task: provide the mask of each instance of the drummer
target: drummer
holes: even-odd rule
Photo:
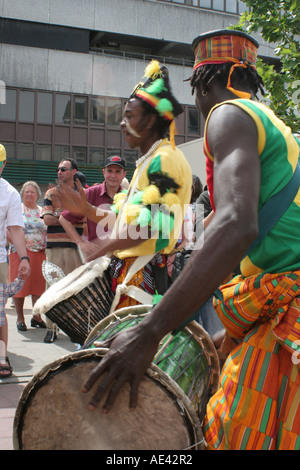
[[[140,324],[119,334],[112,342],[110,348],[83,387],[86,392],[101,378],[91,401],[91,408],[95,407],[106,392],[110,391],[103,407],[106,412],[111,408],[123,384],[128,381],[131,387],[130,406],[133,410],[137,405],[138,385],[151,362],[162,338],[183,323],[199,306],[203,304],[240,261],[241,274],[222,287],[223,300],[216,303],[217,312],[226,328],[230,353],[222,371],[219,391],[210,399],[203,427],[205,439],[210,449],[254,450],[267,449],[300,449],[300,377],[299,368],[300,322],[300,246],[299,242],[300,224],[299,182],[283,214],[263,239],[253,246],[258,234],[258,209],[282,188],[288,188],[299,162],[299,144],[289,129],[265,106],[255,101],[258,90],[264,91],[262,81],[256,70],[257,41],[244,33],[227,29],[202,35],[194,40],[195,64],[190,86],[196,94],[196,104],[206,120],[204,141],[208,168],[207,179],[214,216],[207,228],[203,247],[194,252],[184,270],[159,303]],[[278,215],[278,202],[270,213]],[[237,340],[232,348],[230,337]]]
[[[125,107],[121,128],[127,142],[131,148],[140,148],[142,156],[136,163],[136,169],[127,192],[117,194],[111,211],[104,211],[99,215],[96,207],[89,204],[82,188],[76,193],[61,185],[59,192],[60,202],[72,213],[85,214],[87,218],[97,222],[108,223],[113,228],[113,232],[109,238],[90,245],[88,261],[113,252],[110,265],[110,272],[112,280],[112,290],[116,292],[115,309],[139,303],[149,303],[156,293],[162,295],[167,289],[166,255],[171,252],[179,236],[186,204],[190,201],[192,182],[192,176],[190,167],[182,152],[175,145],[175,119],[183,110],[172,93],[169,81],[168,70],[157,61],[152,61],[145,70],[146,82],[137,84]],[[138,301],[126,294],[128,286],[139,286]],[[170,141],[165,137],[169,131]],[[122,285],[122,289],[117,288]]]

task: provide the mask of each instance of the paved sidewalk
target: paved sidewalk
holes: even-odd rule
[[[31,300],[29,297],[25,299],[25,317],[27,328],[27,332],[18,332],[16,326],[16,311],[11,305],[10,297],[7,302],[6,308],[8,324],[8,354],[13,370],[13,375],[6,379],[0,379],[0,450],[13,450],[13,424],[16,408],[23,390],[26,385],[36,373],[37,373],[46,365],[57,359],[75,351],[77,347],[64,333],[60,332],[56,341],[50,345],[43,342],[46,333],[46,329],[35,328],[31,328],[30,323],[32,315],[31,304]]]

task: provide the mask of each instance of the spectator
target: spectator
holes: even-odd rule
[[[105,166],[103,170],[104,182],[86,189],[85,192],[88,203],[98,208],[106,210],[110,209],[111,205],[113,204],[113,200],[116,193],[122,191],[121,183],[126,176],[125,161],[118,156],[107,157]],[[74,225],[79,222],[85,220],[85,215],[74,215],[65,209],[60,216],[60,223],[71,238],[80,248],[85,257],[85,248],[89,246],[86,242],[75,230]],[[103,226],[99,225],[91,219],[87,219],[87,240],[91,242],[98,238],[105,239],[111,231],[108,226]]]
[[[47,227],[46,244],[46,260],[56,265],[62,269],[65,275],[67,275],[82,264],[82,261],[76,244],[71,239],[60,224],[59,220],[62,210],[55,199],[56,187],[47,190],[45,197],[41,215]],[[72,159],[65,159],[59,162],[57,171],[58,173],[58,180],[68,186],[74,189],[74,183],[73,178],[78,169],[76,161]],[[57,338],[57,334],[58,330],[56,325],[52,321],[46,317],[47,331],[44,341],[46,343],[53,343]],[[83,223],[79,223],[74,226],[81,237],[83,231]]]
[[[7,228],[9,231],[10,237],[14,245],[20,260],[18,271],[18,276],[24,281],[30,274],[30,267],[29,260],[26,249],[24,231],[24,224],[21,207],[21,199],[19,194],[16,189],[11,186],[6,180],[2,178],[2,173],[7,163],[6,158],[6,152],[4,146],[0,144],[0,283],[6,286],[8,277],[7,253],[6,249],[7,239]],[[12,368],[7,354],[8,332],[8,327],[5,312],[5,301],[3,297],[3,302],[0,313],[0,374],[1,378],[6,378],[12,374]]]
[[[17,329],[20,331],[26,331],[27,327],[25,323],[24,312],[23,310],[25,297],[31,295],[32,307],[45,290],[45,281],[42,271],[42,264],[46,257],[45,253],[46,243],[46,227],[43,220],[40,217],[42,207],[36,204],[41,194],[38,184],[34,181],[28,181],[22,185],[20,193],[22,200],[22,210],[24,222],[25,239],[27,252],[30,262],[31,272],[21,290],[13,297],[17,315]],[[17,277],[19,261],[19,258],[14,246],[10,244],[9,263],[9,277],[11,282]],[[45,322],[41,319],[40,315],[34,315],[31,320],[31,327],[37,327],[46,328]]]

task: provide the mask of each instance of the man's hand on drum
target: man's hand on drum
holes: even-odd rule
[[[92,398],[89,405],[89,409],[93,410],[108,391],[107,397],[102,407],[103,412],[107,413],[111,408],[124,383],[129,382],[130,386],[130,398],[129,407],[132,412],[136,408],[138,399],[138,385],[147,369],[150,365],[157,350],[159,342],[156,342],[153,337],[151,339],[142,333],[140,325],[138,325],[118,334],[110,340],[102,343],[97,343],[97,347],[107,348],[110,344],[110,348],[101,360],[99,364],[90,374],[82,389],[83,392],[88,392],[96,385],[95,393]],[[102,377],[101,381],[97,381]]]

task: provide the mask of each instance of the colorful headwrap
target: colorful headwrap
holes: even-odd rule
[[[170,122],[170,140],[174,148],[174,137],[176,130],[174,121],[175,117],[183,112],[183,109],[172,93],[169,81],[168,69],[156,60],[152,60],[145,70],[144,75],[147,79],[145,83],[141,82],[136,86],[131,95],[130,98],[136,96],[149,103],[163,119]]]
[[[246,67],[250,66],[256,69],[257,52],[259,44],[256,40],[244,32],[233,30],[216,30],[201,35],[194,39],[192,46],[195,56],[194,70],[207,64],[233,63],[229,75],[227,87],[231,92],[242,98],[250,98],[250,94],[232,88],[231,83],[231,77],[232,73],[236,67]]]
[[[3,163],[6,159],[6,152],[5,148],[1,143],[0,146],[0,169]]]

